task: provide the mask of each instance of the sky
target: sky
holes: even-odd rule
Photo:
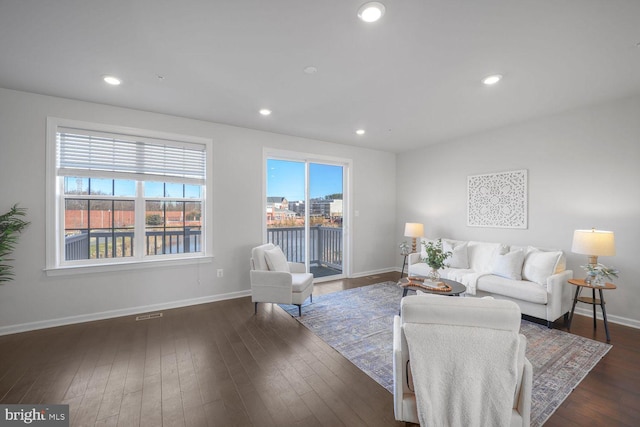
[[[281,196],[290,201],[304,200],[305,163],[301,162],[267,159],[267,172],[268,176],[267,185],[267,197],[274,197]],[[310,183],[310,198],[318,198],[337,193],[343,193],[343,167],[339,166],[314,163],[309,163]]]

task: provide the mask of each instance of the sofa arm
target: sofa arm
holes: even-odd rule
[[[253,286],[257,285],[268,286],[284,287],[291,288],[292,284],[292,277],[291,273],[274,271],[252,270],[250,273],[251,285]]]
[[[395,420],[403,420],[403,407],[404,381],[405,373],[404,375],[405,364],[403,360],[401,336],[402,332],[401,327],[401,319],[397,314],[394,318],[393,331],[393,384],[394,406]]]
[[[547,278],[547,320],[552,321],[557,319],[564,314],[570,311],[572,299],[571,294],[571,286],[567,281],[573,277],[573,270],[565,270],[565,271],[552,275]]]
[[[306,273],[306,267],[304,263],[298,263],[290,262],[288,263],[290,270],[291,273]]]
[[[409,266],[416,264],[422,261],[421,258],[419,251],[408,255],[407,260]]]
[[[529,427],[530,425],[532,398],[532,377],[533,369],[529,360],[525,358],[524,361],[523,374],[521,386],[518,398],[516,410],[521,415],[523,422],[523,427]]]

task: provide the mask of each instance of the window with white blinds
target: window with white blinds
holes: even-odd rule
[[[51,269],[80,266],[95,266],[131,264],[137,261],[150,261],[204,257],[211,246],[207,241],[207,212],[211,202],[206,199],[207,165],[211,155],[211,141],[201,138],[167,134],[151,131],[48,118],[48,185],[47,265]]]
[[[125,174],[132,179],[151,179],[176,181],[205,184],[206,146],[198,144],[115,134],[79,129],[60,127],[56,135],[58,175],[85,175],[100,171],[103,176],[123,178]]]

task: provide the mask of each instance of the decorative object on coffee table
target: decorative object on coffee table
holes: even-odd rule
[[[437,292],[449,292],[453,289],[450,286],[442,281],[433,282],[419,277],[409,277],[405,279],[401,279],[398,283],[398,285],[404,288],[412,289],[416,290],[417,289],[430,291]]]
[[[431,268],[431,272],[427,275],[427,279],[431,281],[436,282],[440,280],[439,270],[447,266],[444,261],[453,254],[449,251],[443,251],[442,240],[438,239],[437,241],[422,242],[427,256],[422,260]]]
[[[442,279],[438,282],[427,282],[426,286],[424,278],[411,276],[412,277],[403,278],[397,282],[398,287],[403,289],[402,297],[406,296],[409,290],[419,291],[429,293],[450,296],[458,296],[466,291],[466,286],[458,282],[447,279]],[[443,283],[439,286],[429,286],[428,283]]]

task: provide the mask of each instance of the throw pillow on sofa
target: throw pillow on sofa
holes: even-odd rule
[[[468,242],[460,243],[456,244],[448,240],[443,240],[442,243],[444,252],[450,252],[453,254],[445,262],[451,268],[468,269],[469,267],[468,253],[467,250]]]
[[[505,254],[496,253],[491,270],[492,274],[514,280],[522,280],[522,272],[525,255],[523,250],[519,249]]]
[[[276,246],[272,249],[264,251],[265,256],[265,260],[270,271],[290,272],[290,268],[285,255],[279,246]]]
[[[542,285],[546,285],[546,279],[550,276],[554,274],[558,260],[563,253],[559,251],[553,251],[545,252],[535,248],[530,247],[528,252],[525,258],[522,270],[522,278]]]

